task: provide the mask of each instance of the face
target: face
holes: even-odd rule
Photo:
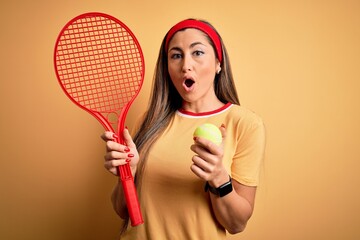
[[[220,68],[220,63],[215,56],[215,53],[213,48],[205,34],[201,31],[196,29],[186,29],[176,33],[169,43],[168,54],[168,72],[175,87],[185,102],[193,103],[210,102],[216,99],[214,88],[214,81],[216,73]]]

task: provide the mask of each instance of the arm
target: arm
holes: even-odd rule
[[[118,182],[116,186],[114,188],[111,196],[111,200],[113,207],[114,211],[123,219],[125,219],[128,213],[127,212],[126,204],[125,202],[125,198],[123,192],[122,186],[120,182]]]
[[[106,132],[101,135],[101,137],[106,143],[106,153],[104,157],[105,161],[104,166],[109,172],[118,177],[119,177],[118,167],[128,163],[129,161],[133,177],[136,173],[136,168],[139,160],[139,156],[135,145],[127,129],[125,129],[123,134],[126,145],[122,145],[116,142],[115,141],[114,134],[111,132]],[[121,218],[125,218],[127,214],[125,199],[123,192],[122,185],[119,180],[113,191],[111,198],[112,203],[115,211]]]
[[[243,185],[233,179],[232,180],[233,188],[232,192],[223,197],[219,197],[213,193],[209,193],[212,207],[217,220],[229,233],[234,234],[243,231],[253,212],[256,191],[256,187],[251,187]],[[218,146],[208,140],[201,138],[195,138],[195,144],[190,147],[197,154],[193,158],[193,163],[191,169],[197,176],[205,181],[208,181],[209,185],[216,188],[229,181],[229,175],[222,163],[223,153],[223,146]],[[223,138],[225,137],[225,128],[221,127]]]
[[[233,191],[227,195],[221,198],[211,193],[210,194],[211,203],[216,217],[220,224],[226,228],[229,233],[234,234],[242,231],[245,229],[247,222],[250,218],[253,212],[256,189],[256,187],[249,187],[241,184],[234,180],[232,180],[233,186]]]

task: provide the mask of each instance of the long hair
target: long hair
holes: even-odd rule
[[[140,157],[135,179],[135,183],[138,193],[141,193],[142,179],[148,156],[150,150],[155,141],[158,139],[167,127],[173,118],[175,113],[182,105],[182,99],[180,95],[177,91],[171,80],[168,70],[167,49],[165,49],[165,45],[166,35],[162,42],[157,61],[153,78],[153,82],[149,104],[146,112],[140,126],[133,139],[139,153]],[[221,64],[222,71],[215,76],[214,87],[216,95],[221,102],[226,103],[240,104],[234,82],[228,55],[226,49],[220,36],[216,30],[214,29],[219,36],[222,46],[223,60]],[[129,221],[128,216],[123,223],[122,233],[127,229]],[[208,38],[209,42],[215,50],[212,41]],[[201,20],[205,23],[214,28],[211,24],[205,21]]]

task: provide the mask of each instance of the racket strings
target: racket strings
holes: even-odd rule
[[[143,60],[139,49],[131,35],[123,27],[109,19],[99,16],[79,19],[71,24],[63,33],[58,43],[56,59],[58,74],[65,89],[70,96],[76,101],[87,108],[100,112],[111,112],[121,108],[131,100],[140,87],[143,75]]]

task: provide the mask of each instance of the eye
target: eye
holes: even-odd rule
[[[192,53],[196,56],[200,56],[204,54],[204,52],[200,50],[197,50]]]
[[[183,56],[179,53],[174,53],[170,55],[170,58],[173,59],[178,59],[182,57]]]

